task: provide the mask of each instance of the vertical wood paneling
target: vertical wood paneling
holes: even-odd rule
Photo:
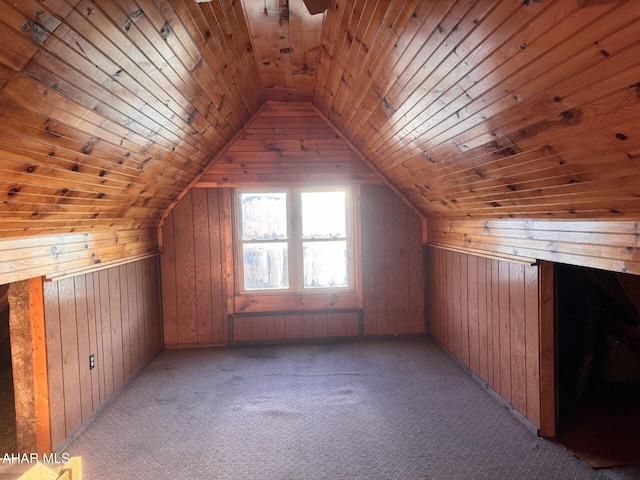
[[[498,285],[499,291],[499,327],[500,331],[499,335],[500,349],[499,361],[500,371],[500,388],[499,393],[506,399],[511,402],[512,401],[511,382],[511,333],[510,316],[510,277],[509,264],[506,262],[499,262],[498,269],[499,281]]]
[[[448,339],[447,340],[449,349],[454,352],[456,348],[455,340],[456,320],[455,322],[454,312],[456,307],[457,297],[453,296],[455,286],[457,277],[453,274],[454,270],[454,259],[455,255],[454,252],[447,252],[447,286],[449,287],[445,296],[447,304],[446,307],[446,315]]]
[[[538,277],[536,268],[526,267],[525,272],[525,341],[526,401],[527,409],[526,416],[536,425],[540,425],[540,371],[539,366],[540,360],[539,321]]]
[[[376,214],[379,210],[378,197],[374,195],[367,195],[366,188],[361,188],[361,208],[362,238],[361,251],[362,257],[363,301],[364,309],[367,313],[367,320],[364,326],[364,331],[365,335],[374,335],[377,331],[377,321],[378,299],[376,295],[376,290],[375,271],[377,250],[375,247],[375,239],[371,236],[372,232],[367,231],[369,227],[377,222]]]
[[[123,372],[123,378],[127,378],[132,374],[131,355],[131,341],[129,325],[132,323],[129,317],[129,307],[128,288],[127,271],[126,264],[118,267],[120,290],[120,316],[121,324],[122,346]]]
[[[302,332],[301,336],[305,338],[310,338],[314,336],[313,329],[313,314],[300,314],[301,320],[301,332]]]
[[[98,387],[97,391],[98,393],[97,404],[101,405],[106,399],[104,367],[104,350],[102,328],[102,297],[100,293],[100,287],[99,272],[87,274],[87,279],[91,278],[93,286],[93,301],[95,316],[96,348],[95,353],[96,366],[95,368]]]
[[[95,272],[84,275],[75,278],[82,278],[86,287],[87,311],[88,333],[88,346],[89,354],[94,354],[98,359],[98,333],[96,328],[97,314],[95,305],[96,297],[94,287],[94,280]],[[90,372],[91,385],[90,383],[92,403],[90,412],[94,412],[100,404],[100,389],[99,378],[96,368]]]
[[[90,341],[87,291],[86,286],[86,276],[78,276],[73,278],[75,294],[76,322],[78,345],[78,352],[79,366],[87,365],[90,352]],[[81,408],[81,421],[86,420],[93,410],[92,389],[92,381],[90,372],[88,368],[79,368],[80,373],[79,377]]]
[[[103,380],[104,394],[103,400],[109,397],[114,390],[113,375],[113,365],[111,327],[110,301],[109,294],[109,270],[102,270],[97,274],[99,287],[98,292],[100,304],[101,330],[100,332],[102,343],[102,355],[99,360],[101,367],[101,371]]]
[[[407,212],[408,222],[407,227],[407,231],[412,233],[408,235],[407,243],[408,275],[408,299],[409,303],[408,316],[411,322],[410,333],[422,333],[426,331],[426,319],[424,291],[421,287],[425,281],[425,263],[424,250],[421,236],[417,235],[416,232],[422,232],[422,219],[416,215],[411,214]]]
[[[111,353],[113,372],[113,385],[114,391],[124,380],[124,372],[122,331],[120,277],[119,272],[119,267],[107,269],[109,281],[109,297],[110,305],[109,309],[110,315],[111,337]]]
[[[286,338],[291,339],[299,338],[302,336],[301,329],[301,323],[298,315],[286,315],[285,318],[285,326]]]
[[[541,434],[547,436],[555,436],[556,432],[555,377],[555,362],[554,358],[555,346],[554,313],[554,268],[552,262],[541,261],[538,275],[539,315],[539,330],[540,354],[539,359],[540,375],[540,424]]]
[[[346,316],[346,336],[354,336],[359,335],[360,326],[359,325],[359,313],[348,313]]]
[[[232,318],[233,329],[233,342],[277,340],[284,339],[343,337],[359,335],[359,321],[357,312],[334,312],[329,311],[304,314],[293,313],[269,314],[237,315]]]
[[[219,189],[207,189],[209,239],[210,245],[209,250],[211,257],[207,260],[211,268],[210,276],[211,288],[211,315],[209,319],[211,327],[211,341],[215,343],[226,342],[226,330],[227,322],[223,320],[226,315],[226,284],[225,279],[226,271],[225,256],[224,252],[225,242],[231,243],[225,236],[222,223],[226,220],[220,216],[220,209],[224,207],[224,199],[219,199],[223,191]]]
[[[462,345],[462,334],[461,297],[461,256],[453,251],[452,253],[452,271],[456,273],[451,277],[452,285],[452,293],[451,302],[452,300],[451,320],[453,324],[453,335],[452,339],[453,353],[459,358],[463,358]]]
[[[127,278],[127,297],[129,304],[128,308],[130,320],[129,327],[131,342],[131,359],[132,371],[137,370],[142,363],[144,358],[144,353],[140,347],[139,322],[139,315],[136,276],[136,266],[134,263],[126,264]]]
[[[167,218],[162,228],[163,245],[163,252],[161,256],[163,325],[164,339],[164,344],[174,344],[178,343],[178,326],[177,303],[177,281],[176,274],[174,232],[174,214],[172,211]]]
[[[234,319],[233,328],[233,337],[234,341],[247,341],[252,340],[251,329],[252,326],[251,317],[241,317]]]
[[[478,340],[477,346],[478,362],[478,375],[487,382],[489,381],[488,370],[489,360],[488,362],[489,348],[489,329],[487,313],[488,300],[486,276],[487,274],[487,258],[477,257],[477,274],[476,278],[477,284],[477,310],[478,314],[477,318]]]
[[[399,246],[391,259],[391,263],[394,287],[389,289],[392,293],[397,310],[395,314],[390,315],[391,331],[398,333],[411,333],[413,322],[403,320],[409,318],[410,293],[409,281],[414,279],[410,277],[409,262],[409,249],[408,238],[411,234],[408,230],[408,218],[410,213],[403,203],[396,195],[392,194],[390,205],[392,211],[391,228],[391,232],[395,238],[393,242]]]
[[[380,335],[410,333],[421,333],[425,332],[424,313],[424,279],[421,223],[416,215],[385,186],[362,185],[361,190],[362,268],[364,312],[364,335]]]
[[[460,273],[459,277],[460,287],[460,294],[459,298],[460,306],[460,323],[461,339],[460,343],[463,362],[469,365],[469,358],[470,354],[469,349],[469,337],[468,296],[469,285],[468,272],[468,256],[464,256],[460,255]]]
[[[541,427],[541,389],[538,290],[538,267],[472,256],[463,253],[434,248],[427,248],[429,282],[426,293],[433,328],[431,334],[536,426]],[[464,342],[465,334],[467,339],[467,350]]]
[[[179,308],[178,317],[178,330],[177,342],[184,344],[197,343],[196,279],[194,241],[195,234],[193,221],[192,192],[189,192],[174,208],[175,255],[177,284],[177,295]]]
[[[196,343],[205,344],[213,342],[213,332],[211,320],[212,314],[211,254],[210,250],[212,242],[209,230],[209,218],[210,214],[208,210],[207,191],[202,189],[195,189],[191,192],[193,207],[193,232],[194,238],[193,247],[195,263],[196,330],[197,334]]]
[[[60,328],[60,302],[57,283],[44,283],[44,290],[45,314],[48,370],[49,378],[49,399],[51,430],[51,446],[57,445],[66,438],[66,427],[65,402],[63,378],[63,359]]]
[[[468,288],[467,291],[468,307],[467,311],[468,319],[469,360],[468,364],[473,371],[480,373],[479,342],[479,325],[478,320],[480,315],[480,311],[478,293],[478,280],[477,275],[478,257],[468,256],[467,260],[468,272],[467,270],[468,280],[467,284]]]
[[[509,265],[510,272],[509,297],[510,301],[509,308],[510,340],[509,344],[511,352],[510,360],[511,368],[511,380],[510,380],[512,400],[513,405],[521,412],[526,414],[527,410],[526,401],[526,372],[525,357],[526,353],[525,336],[525,285],[524,266],[513,263]]]
[[[378,209],[379,215],[374,224],[384,225],[381,231],[366,233],[365,237],[371,234],[374,239],[375,255],[374,276],[376,284],[375,293],[377,300],[376,309],[376,334],[383,335],[392,333],[389,329],[390,311],[391,305],[389,305],[392,293],[389,287],[393,281],[391,264],[392,260],[391,256],[395,251],[390,249],[390,244],[393,234],[392,229],[393,211],[391,203],[392,199],[391,192],[381,189],[378,193]],[[363,202],[367,200],[368,189],[362,191]]]
[[[149,258],[132,264],[113,267],[102,271],[45,283],[44,288],[46,332],[49,375],[49,397],[52,445],[56,447],[77,429],[83,421],[96,411],[113,392],[161,348],[159,334],[147,335],[148,341],[141,345],[137,341],[142,331],[142,325],[146,325],[147,331],[156,331],[161,323],[159,301],[160,292],[158,278],[157,258]],[[95,354],[96,368],[89,370],[89,354]],[[141,307],[132,308],[134,303]],[[125,342],[131,346],[124,348]]]
[[[164,345],[191,344],[219,344],[227,342],[227,326],[225,297],[226,269],[223,250],[225,241],[222,224],[225,220],[220,214],[221,203],[218,189],[193,189],[176,206],[162,227],[164,246],[164,250],[161,256]],[[241,324],[240,335],[245,335]]]
[[[492,313],[490,317],[492,332],[492,369],[493,381],[492,385],[496,391],[501,392],[501,358],[500,351],[501,345],[500,341],[501,337],[500,320],[500,288],[499,267],[500,261],[491,259],[491,287]]]
[[[65,434],[68,435],[80,425],[82,416],[79,370],[77,324],[75,292],[73,278],[58,281],[60,322],[62,357],[62,370],[65,405]]]
[[[227,278],[230,269],[228,258],[231,232],[227,224],[231,215],[227,189],[192,189],[175,207],[162,228],[165,248],[161,260],[162,274],[164,337],[165,345],[192,344],[223,344],[227,342],[227,288],[232,288],[234,283]],[[424,270],[421,220],[386,186],[361,186],[362,262],[364,321],[364,335],[425,333],[424,307]],[[284,318],[270,317],[266,320],[247,321],[245,317],[236,317],[234,321],[233,341],[246,341],[253,339],[325,337],[359,334],[358,318],[345,317],[344,321],[331,316],[301,313],[300,323],[293,322],[289,315]]]

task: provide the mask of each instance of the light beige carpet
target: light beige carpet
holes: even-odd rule
[[[418,338],[322,344],[164,351],[159,355],[65,451],[82,457],[87,479],[294,479],[580,479],[635,478],[636,470],[596,471],[554,443],[536,437],[459,368],[430,339]]]

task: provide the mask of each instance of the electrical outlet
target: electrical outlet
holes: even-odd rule
[[[95,366],[95,356],[94,354],[90,354],[89,357],[89,368],[90,370],[94,368]]]

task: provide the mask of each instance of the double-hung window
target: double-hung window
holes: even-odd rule
[[[236,189],[235,200],[237,278],[236,289],[239,294],[318,293],[353,291],[355,287],[354,219],[353,192],[351,187],[339,186],[323,187],[299,187],[264,189]]]

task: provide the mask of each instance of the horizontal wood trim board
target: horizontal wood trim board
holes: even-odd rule
[[[150,258],[159,256],[159,253],[153,253],[149,254],[144,254],[131,257],[98,264],[91,267],[70,270],[63,273],[49,274],[44,277],[48,280],[57,281],[77,275],[85,274],[95,272],[106,269]]]
[[[74,274],[86,269],[99,269],[110,262],[127,262],[134,259],[156,255],[158,252],[155,228],[144,230],[115,230],[82,234],[76,233],[27,238],[10,238],[0,241],[0,284],[38,276]]]
[[[435,243],[426,242],[426,246],[433,248],[437,248],[465,254],[470,254],[486,258],[511,262],[529,266],[536,265],[537,259],[514,256],[502,255],[495,253],[486,252],[469,248],[465,248],[446,245],[442,245]]]
[[[639,223],[632,221],[548,221],[529,220],[525,221],[513,220],[438,220],[428,222],[427,242],[464,251],[522,257],[596,268],[627,273],[640,274],[640,243],[638,239]]]

